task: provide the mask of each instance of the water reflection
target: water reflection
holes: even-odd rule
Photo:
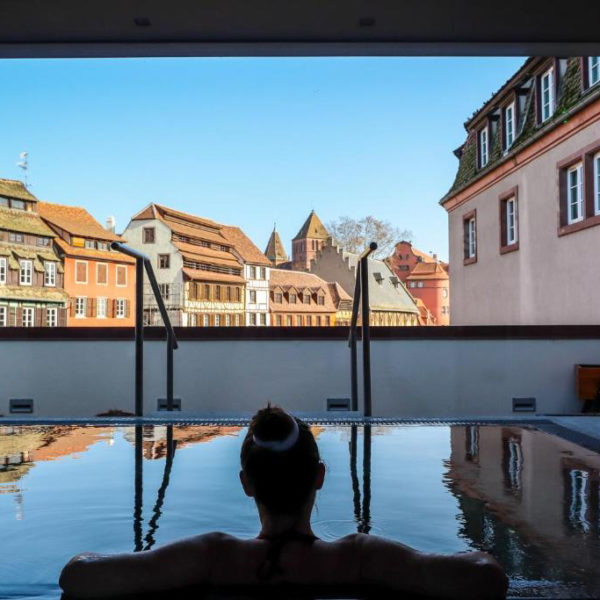
[[[357,471],[357,436],[358,438],[357,426],[351,426],[349,447],[350,461],[350,471],[352,486],[353,497],[354,517],[357,524],[357,532],[362,533],[369,533],[371,530],[371,448],[372,444],[371,437],[371,425],[365,425],[363,428],[363,467],[362,471],[363,479],[363,497],[361,506],[361,493]]]

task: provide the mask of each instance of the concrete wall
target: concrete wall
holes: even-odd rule
[[[555,340],[545,339],[523,340],[392,339],[372,341],[373,416],[416,417],[446,417],[511,415],[512,398],[518,396],[536,396],[538,413],[567,413],[580,411],[580,403],[575,398],[573,364],[599,362],[600,344],[594,340],[566,339]],[[297,411],[321,412],[325,410],[327,398],[350,397],[350,355],[343,339],[243,340],[206,340],[180,341],[180,347],[175,353],[175,396],[182,398],[183,410],[198,413],[236,413],[253,410],[271,400]],[[0,414],[8,415],[9,398],[34,398],[35,416],[64,417],[92,416],[111,409],[134,411],[134,341],[54,341],[0,340],[0,382]],[[157,398],[165,396],[165,342],[145,341],[145,412],[155,411]]]
[[[596,121],[528,163],[494,183],[449,213],[449,228],[452,325],[557,324],[600,324],[600,279],[594,275],[597,270],[597,257],[600,251],[600,228],[592,227],[561,237],[557,236],[559,200],[557,163],[600,139],[600,122]],[[518,185],[519,250],[500,255],[499,196]],[[477,263],[463,266],[463,215],[477,209]]]

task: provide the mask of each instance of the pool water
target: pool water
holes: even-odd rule
[[[599,500],[600,455],[546,433],[522,427],[472,426],[313,426],[327,470],[326,484],[319,494],[312,522],[316,535],[327,540],[358,531],[387,536],[426,552],[452,552],[481,549],[492,552],[510,575],[510,596],[600,598],[600,523]],[[256,536],[260,527],[253,501],[245,496],[238,481],[239,450],[246,429],[233,426],[172,426],[148,426],[134,427],[61,426],[0,426],[0,597],[60,597],[57,581],[62,565],[80,551],[119,552],[151,547],[197,533],[220,530],[242,537]],[[168,459],[167,437],[171,435],[176,441],[174,454]],[[165,465],[172,467],[165,479]]]

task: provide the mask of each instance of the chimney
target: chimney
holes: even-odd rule
[[[106,227],[104,228],[110,232],[115,233],[116,223],[114,216],[109,216],[106,221]]]

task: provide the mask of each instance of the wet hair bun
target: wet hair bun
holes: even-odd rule
[[[264,441],[280,441],[286,439],[292,431],[293,427],[292,419],[294,418],[279,407],[272,407],[269,403],[266,408],[259,411],[255,416],[252,421],[251,427],[253,435]]]

